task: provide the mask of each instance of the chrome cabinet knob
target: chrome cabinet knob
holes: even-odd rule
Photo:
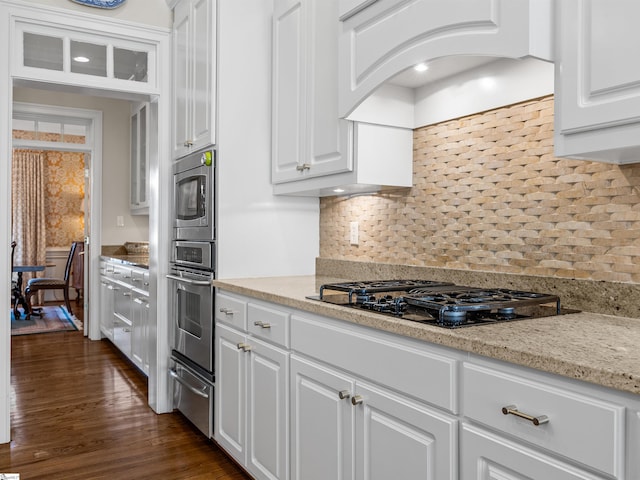
[[[351,399],[351,404],[355,406],[363,403],[364,399],[359,395],[354,395]]]
[[[339,392],[338,395],[341,400],[343,399],[347,399],[351,396],[349,392],[347,390],[343,390]]]

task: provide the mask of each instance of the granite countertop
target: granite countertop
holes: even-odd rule
[[[306,296],[317,294],[320,285],[342,279],[313,276],[290,277],[253,278],[216,280],[214,285],[227,291],[250,296],[255,298],[397,334],[576,379],[635,394],[640,394],[640,319],[584,312],[550,317],[457,329],[447,329],[307,299]]]
[[[143,268],[149,268],[149,255],[131,254],[103,254],[102,258],[109,260],[116,260],[120,261],[120,263],[132,266]]]

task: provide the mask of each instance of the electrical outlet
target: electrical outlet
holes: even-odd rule
[[[353,245],[358,245],[359,243],[359,227],[358,222],[350,222],[350,244]]]
[[[123,216],[117,216],[116,219],[116,226],[119,227],[124,227],[124,220]]]

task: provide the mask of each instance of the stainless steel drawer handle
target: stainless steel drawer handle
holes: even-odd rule
[[[355,406],[363,403],[364,399],[359,395],[354,395],[351,399],[351,404]]]
[[[184,283],[197,286],[209,286],[211,285],[211,281],[198,281],[185,278],[173,275],[172,275],[167,274],[166,277],[168,279],[173,280]]]
[[[269,323],[265,323],[261,321],[258,321],[254,322],[255,327],[256,326],[259,326],[264,329],[268,329],[272,327],[271,326]]]
[[[245,352],[249,351],[253,348],[249,345],[244,343],[239,343],[237,344],[237,348],[238,350],[242,350]]]
[[[226,315],[234,315],[234,311],[228,308],[220,308],[219,310],[220,312],[225,314]]]
[[[210,398],[209,397],[206,393],[195,388],[182,379],[177,372],[171,369],[170,368],[169,373],[176,381],[184,386],[190,391],[193,393],[206,399]]]
[[[304,163],[304,164],[296,166],[296,170],[299,171],[309,170],[311,168],[310,164]]]
[[[510,405],[502,408],[502,412],[505,416],[510,414],[524,419],[532,422],[534,426],[538,426],[549,422],[549,418],[545,415],[536,416],[532,416],[519,411],[515,405]]]
[[[349,392],[347,390],[343,390],[338,393],[339,399],[347,399],[351,396]]]

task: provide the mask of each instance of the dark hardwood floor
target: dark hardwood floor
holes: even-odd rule
[[[0,446],[0,473],[21,473],[21,479],[73,480],[102,479],[189,479],[244,480],[249,479],[212,441],[208,440],[178,413],[157,415],[146,405],[147,391],[146,379],[107,341],[89,341],[79,332],[57,332],[52,333],[12,337],[11,400],[12,442]]]

